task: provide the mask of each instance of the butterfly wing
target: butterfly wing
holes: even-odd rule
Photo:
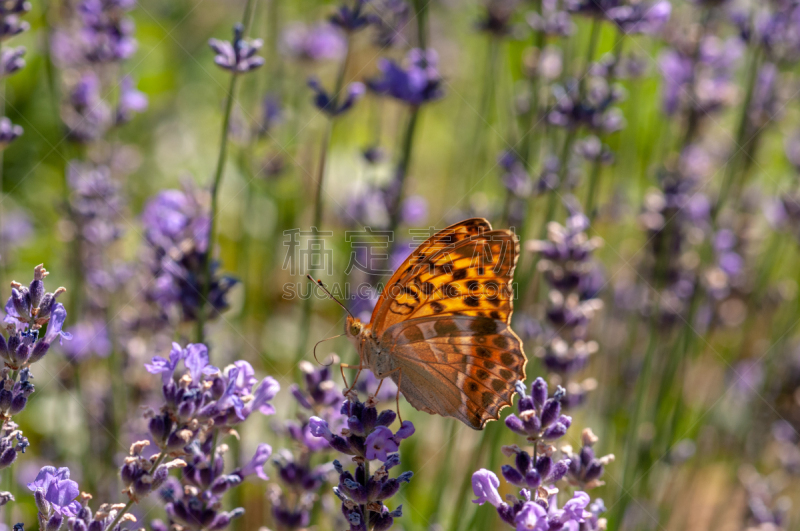
[[[391,374],[404,396],[416,409],[445,416],[455,417],[475,429],[482,429],[487,421],[497,419],[502,408],[511,405],[515,380],[524,381],[527,360],[523,352],[521,341],[506,323],[492,318],[473,316],[438,316],[414,319],[394,325],[385,331],[380,340],[381,350],[391,354],[395,366],[401,369],[402,375]]]
[[[511,284],[519,250],[517,238],[512,232],[505,230],[491,231],[478,233],[441,248],[429,247],[429,251],[411,257],[407,262],[407,273],[389,282],[384,290],[373,314],[371,325],[377,336],[393,325],[406,320],[428,316],[465,315],[479,317],[486,317],[508,323],[513,309]]]
[[[387,283],[377,302],[370,321],[374,329],[378,330],[376,323],[382,323],[382,329],[402,319],[396,320],[390,316],[391,301],[388,301],[390,295],[397,293],[409,280],[418,274],[422,266],[429,261],[430,257],[442,250],[451,249],[461,242],[473,236],[493,230],[490,224],[485,218],[471,218],[452,225],[438,232],[429,238],[412,252],[395,272]]]

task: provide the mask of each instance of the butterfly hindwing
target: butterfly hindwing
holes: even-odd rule
[[[401,369],[402,378],[392,375],[393,380],[400,382],[400,390],[409,402],[418,409],[457,418],[475,429],[482,429],[488,420],[497,419],[502,408],[511,405],[515,381],[524,381],[526,360],[520,340],[506,323],[485,317],[455,316],[439,316],[415,319],[397,324],[386,330],[380,340],[381,350],[391,353],[395,365]]]

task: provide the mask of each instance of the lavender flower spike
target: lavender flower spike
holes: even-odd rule
[[[215,59],[215,63],[222,68],[230,71],[236,74],[249,72],[258,68],[263,65],[265,61],[262,57],[256,55],[257,51],[262,47],[263,41],[259,39],[248,41],[243,38],[244,27],[238,23],[234,28],[234,36],[232,42],[213,39],[209,39],[209,45],[216,54]]]

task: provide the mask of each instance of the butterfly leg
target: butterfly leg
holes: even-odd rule
[[[359,378],[360,374],[364,368],[362,364],[354,365],[343,363],[340,366],[340,371],[343,379],[344,385],[346,389],[343,395],[346,396],[352,391]],[[345,368],[357,369],[357,372],[352,384],[353,385],[348,386],[344,371]]]
[[[382,374],[381,375],[379,384],[373,396],[377,396],[384,380],[391,374],[398,373],[397,387],[396,400],[396,411],[399,419],[401,423],[403,422],[400,414],[399,407],[399,400],[400,386],[402,379],[402,371],[400,366],[390,371]]]

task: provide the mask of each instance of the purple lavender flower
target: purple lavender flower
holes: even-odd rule
[[[403,31],[407,26],[412,11],[410,5],[404,0],[374,0],[376,14],[371,16],[371,22],[376,29],[375,46],[382,49],[388,48],[399,43],[403,44],[409,41],[403,35]]]
[[[608,18],[617,25],[620,30],[626,34],[643,34],[652,35],[658,33],[669,20],[672,8],[671,3],[667,0],[660,0],[653,4],[637,3],[629,5],[620,6],[610,9],[607,13]]]
[[[17,424],[7,419],[0,430],[0,469],[6,468],[12,465],[16,460],[20,452],[24,454],[29,444],[28,439],[24,437]],[[0,393],[0,403],[7,405],[9,396],[9,390],[3,389]],[[20,402],[16,396],[12,396],[11,403]],[[4,410],[3,414],[7,417],[11,415],[12,411]],[[6,496],[0,493],[0,502],[5,501]],[[7,374],[3,374],[3,383],[9,379]],[[32,393],[32,383],[30,386]],[[8,373],[7,369],[4,373]]]
[[[307,26],[301,23],[293,23],[285,27],[281,35],[280,49],[283,54],[297,59],[309,61],[334,60],[342,58],[346,51],[346,41],[340,30],[329,23],[322,23],[312,27]]]
[[[74,362],[80,362],[88,358],[93,355],[102,358],[106,358],[111,354],[112,346],[106,325],[102,320],[94,319],[79,322],[68,330],[73,339],[62,346],[65,356]]]
[[[26,51],[25,47],[19,46],[20,47],[4,48],[0,56],[0,62],[2,65],[2,75],[7,76],[18,71],[24,67],[26,63],[23,57],[25,55]]]
[[[608,17],[608,13],[621,4],[621,0],[568,0],[564,3],[569,11],[578,14],[595,18],[604,19]]]
[[[350,83],[344,97],[340,102],[340,95],[336,94],[330,95],[322,86],[318,79],[313,77],[308,80],[308,86],[315,92],[314,101],[315,106],[330,117],[338,116],[349,110],[365,93],[365,86],[359,82]]]
[[[371,18],[365,9],[370,0],[354,0],[352,8],[346,4],[341,5],[334,14],[329,19],[332,24],[346,32],[353,33],[363,29],[369,25],[372,21],[372,16]]]
[[[206,197],[187,183],[184,190],[167,190],[160,193],[146,204],[142,218],[145,228],[145,236],[150,246],[152,254],[150,264],[151,270],[156,280],[155,286],[148,293],[148,298],[153,301],[166,316],[179,311],[183,321],[195,320],[200,305],[201,281],[204,277],[204,266],[208,251],[208,226],[209,222]],[[212,261],[212,274],[208,300],[215,315],[227,308],[227,295],[236,282],[233,278],[225,276],[220,277],[216,272],[218,264]]]
[[[116,122],[118,125],[130,121],[135,113],[142,113],[148,108],[148,99],[145,94],[137,90],[131,77],[126,75],[120,82],[120,88],[119,99],[116,112]]]
[[[209,45],[216,54],[215,59],[215,63],[222,68],[230,71],[235,74],[245,73],[256,69],[264,64],[264,59],[256,54],[263,44],[263,40],[257,39],[250,41],[244,39],[243,36],[244,27],[240,24],[236,24],[233,30],[234,36],[232,41],[222,41],[215,39],[209,39]]]
[[[504,501],[497,490],[500,484],[499,480],[493,472],[485,469],[481,469],[473,474],[471,479],[473,491],[477,498],[471,502],[481,505],[487,502],[495,507],[499,507]]]
[[[75,516],[80,508],[80,503],[75,500],[80,493],[78,484],[70,479],[70,472],[68,468],[64,467],[57,469],[52,466],[45,466],[40,471],[35,480],[27,485],[28,489],[34,492],[40,520],[44,525],[55,514],[67,516]],[[45,530],[46,525],[40,527]]]
[[[62,330],[66,317],[66,311],[63,305],[56,300],[58,296],[66,291],[63,287],[51,293],[45,291],[43,282],[48,273],[41,264],[34,269],[34,279],[27,288],[16,282],[12,282],[12,293],[6,304],[4,322],[9,325],[10,334],[7,340],[0,335],[0,357],[9,368],[16,370],[25,368],[42,359],[55,339],[71,339],[70,335]],[[40,330],[44,325],[48,325],[43,338],[39,337]]]
[[[598,441],[598,439],[588,427],[583,432],[581,436],[582,446],[577,454],[573,453],[571,447],[567,446],[562,448],[562,452],[570,459],[569,468],[567,475],[567,479],[571,484],[586,490],[605,485],[601,478],[604,472],[604,467],[614,460],[615,456],[611,454],[598,458],[595,456],[593,448]]]
[[[572,129],[583,126],[594,132],[607,134],[623,129],[625,124],[621,111],[613,105],[622,99],[623,94],[617,86],[609,86],[607,80],[600,78],[590,78],[585,83],[586,91],[581,91],[580,87],[581,83],[575,79],[568,80],[566,84],[553,86],[553,96],[556,102],[547,117],[549,122],[554,125]]]
[[[390,528],[395,518],[402,516],[402,506],[391,512],[383,503],[396,494],[402,484],[409,482],[414,473],[408,472],[402,473],[396,478],[389,478],[388,470],[400,464],[400,454],[392,452],[398,448],[401,441],[413,435],[415,429],[411,422],[405,420],[394,434],[388,427],[396,418],[396,414],[389,409],[378,413],[371,399],[365,404],[352,397],[341,406],[341,412],[347,419],[347,428],[334,435],[326,421],[318,417],[311,417],[310,422],[312,434],[325,439],[334,450],[353,457],[356,464],[355,472],[346,471],[338,460],[334,461],[334,466],[339,475],[339,484],[333,491],[342,502],[342,511],[350,526],[350,531],[364,531],[368,529],[386,530]],[[368,478],[363,464],[365,460],[377,459],[383,462],[380,468]],[[362,513],[362,507],[366,507],[367,514]]]
[[[515,12],[518,5],[518,0],[486,0],[484,7],[484,12],[482,17],[477,24],[477,29],[500,37],[508,35],[511,31],[511,20]]]
[[[519,494],[519,498],[508,497],[508,502],[504,501],[498,491],[499,481],[492,471],[481,469],[473,473],[472,480],[473,490],[478,499],[472,501],[481,505],[488,502],[495,507],[499,516],[505,523],[519,531],[545,531],[565,529],[584,529],[580,525],[594,515],[584,510],[590,501],[588,494],[578,490],[562,509],[555,507],[555,494],[559,490],[540,487],[530,490],[523,488]],[[537,470],[532,469],[529,475],[539,477]],[[543,463],[549,463],[550,458],[545,456]]]
[[[552,0],[543,2],[541,12],[531,11],[526,14],[526,21],[532,29],[547,36],[565,37],[573,34],[575,27],[570,14],[565,10],[562,2]]]
[[[381,59],[379,63],[380,77],[367,82],[368,87],[376,93],[389,96],[413,106],[418,106],[442,97],[441,80],[438,70],[438,56],[434,50],[427,50],[413,49],[408,54],[406,60],[408,67],[404,68],[389,59]]]
[[[0,120],[0,149],[4,149],[20,136],[24,133],[22,126],[12,124],[11,120],[6,117],[2,117]]]

